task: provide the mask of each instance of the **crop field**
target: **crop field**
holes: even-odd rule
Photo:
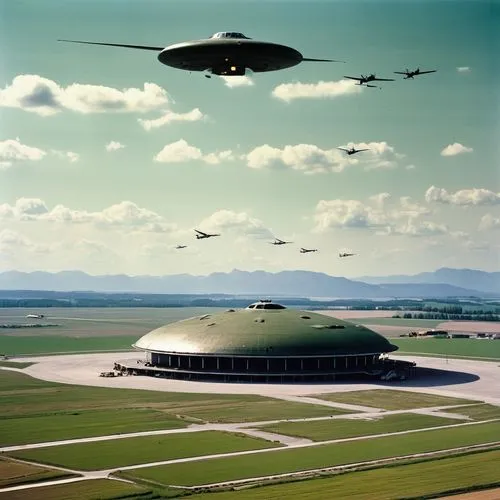
[[[308,438],[315,441],[321,441],[387,433],[440,426],[461,423],[455,419],[409,413],[381,416],[371,420],[353,419],[338,419],[304,422],[284,422],[260,427],[260,429],[281,434]]]
[[[183,463],[139,469],[120,473],[124,477],[136,478],[150,480],[167,485],[193,486],[225,481],[293,472],[406,455],[447,449],[464,446],[500,441],[500,422],[482,424],[468,425],[459,427],[410,433],[402,435],[373,438],[365,440],[322,445],[298,449],[278,450],[272,452],[206,460],[188,463]]]
[[[364,405],[369,407],[380,408],[387,410],[405,410],[409,409],[466,404],[473,404],[478,402],[476,401],[415,392],[384,389],[375,389],[373,390],[353,391],[337,393],[317,395],[316,398],[340,403]]]
[[[441,323],[443,323],[443,320],[419,319],[413,319],[378,317],[365,317],[361,318],[358,318],[350,320],[358,324],[371,325],[400,326],[419,329],[434,328]]]
[[[411,353],[415,354],[419,353],[423,353],[447,356],[453,356],[477,358],[494,359],[500,360],[500,341],[496,340],[466,339],[445,339],[423,338],[401,338],[399,339],[391,339],[391,343],[399,347],[398,353]]]
[[[68,412],[62,411],[54,414],[3,418],[0,433],[0,446],[6,446],[57,440],[62,440],[96,436],[165,429],[180,428],[186,425],[183,421],[175,417],[157,410],[139,409],[132,409],[108,410],[84,410]]]
[[[37,498],[51,500],[110,500],[126,498],[140,498],[146,500],[155,498],[146,494],[152,490],[147,488],[128,483],[103,479],[96,480],[87,480],[79,482],[67,484],[40,487],[35,490],[38,496],[34,496],[32,491],[28,490],[22,491],[13,491],[5,493],[0,493],[0,500],[24,500]]]
[[[73,475],[62,471],[47,469],[29,464],[22,463],[10,460],[0,457],[0,488],[11,486],[48,480],[62,479]]]
[[[478,405],[468,406],[456,408],[448,410],[443,410],[444,412],[448,411],[452,413],[456,413],[467,416],[477,421],[498,418],[500,419],[500,406],[496,406],[488,404],[480,404]]]
[[[36,311],[24,308],[0,308],[0,324],[13,324],[45,323],[61,325],[56,327],[47,327],[36,329],[36,332],[47,336],[96,337],[117,335],[122,336],[141,336],[150,331],[163,325],[191,317],[220,311],[225,308],[207,308],[191,307],[169,308],[71,308],[37,308]],[[0,337],[11,335],[18,337],[23,336],[33,336],[34,328],[12,329],[1,328]],[[40,319],[26,318],[29,313],[42,314],[46,317]]]
[[[446,492],[474,489],[481,485],[499,484],[498,467],[500,460],[500,450],[494,450],[429,461],[425,461],[339,475],[321,479],[315,479],[249,489],[236,492],[213,493],[190,496],[189,500],[280,500],[286,498],[297,500],[330,500],[334,498],[354,500],[395,500],[403,498],[408,499],[436,498]]]
[[[58,440],[73,438],[139,431],[183,426],[185,422],[237,422],[322,416],[346,413],[330,407],[285,401],[252,395],[231,395],[159,392],[129,389],[119,389],[66,385],[38,380],[17,372],[0,370],[0,444],[22,444],[53,439],[56,432]],[[138,415],[142,416],[137,421],[133,418]]]
[[[197,456],[278,447],[280,444],[241,434],[217,431],[200,431],[202,432],[139,437],[115,440],[65,445],[54,447],[42,448],[11,452],[7,455],[17,458],[82,470],[95,470],[119,467],[129,465]]]
[[[34,364],[35,363],[27,362],[6,361],[0,361],[0,367],[8,367],[22,369],[30,366]]]

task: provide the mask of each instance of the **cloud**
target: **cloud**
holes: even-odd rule
[[[77,153],[70,151],[51,150],[51,153],[62,159],[66,159],[70,161],[72,163],[76,162],[80,159],[80,155]]]
[[[106,144],[105,148],[107,152],[111,152],[116,151],[120,149],[125,148],[125,145],[124,145],[119,142],[115,141],[111,141],[107,144]]]
[[[481,230],[485,230],[500,229],[500,218],[495,217],[490,214],[485,214],[481,219],[479,225],[479,229]]]
[[[225,231],[229,230],[236,231],[243,235],[257,238],[266,239],[273,238],[272,232],[265,226],[261,220],[252,217],[245,212],[236,212],[226,209],[215,212],[207,218],[200,222],[199,227],[207,231]]]
[[[464,206],[474,206],[495,205],[500,204],[500,194],[486,189],[482,189],[475,188],[459,190],[454,193],[449,193],[445,188],[439,188],[435,186],[430,186],[425,194],[425,200],[430,203],[433,202],[437,203]]]
[[[324,232],[328,230],[337,228],[366,230],[371,229],[380,235],[402,235],[415,237],[420,236],[433,236],[448,233],[447,226],[430,221],[421,220],[421,216],[430,214],[430,209],[413,202],[410,197],[400,197],[398,201],[389,204],[390,196],[386,193],[380,193],[369,198],[369,203],[364,203],[358,200],[320,200],[316,207],[314,217],[315,225],[314,232]]]
[[[52,249],[53,245],[35,243],[23,235],[15,231],[9,229],[0,230],[0,259],[8,258],[10,259],[14,258],[15,259],[24,253],[33,254],[47,254]]]
[[[473,148],[467,147],[459,143],[455,143],[447,146],[440,152],[441,156],[454,156],[460,154],[473,152]]]
[[[286,145],[283,149],[276,148],[266,144],[255,148],[246,155],[247,166],[254,169],[273,168],[288,168],[310,174],[330,172],[341,172],[347,167],[359,164],[365,166],[365,170],[393,167],[397,166],[397,160],[404,156],[395,152],[393,147],[384,142],[372,142],[368,143],[358,143],[354,147],[369,148],[368,152],[363,152],[364,157],[352,158],[336,148],[325,150],[313,144]],[[349,146],[354,144],[349,142]]]
[[[0,91],[0,106],[17,108],[43,116],[53,115],[64,110],[68,110],[84,114],[93,113],[120,112],[135,112],[142,113],[155,110],[169,102],[168,95],[166,91],[154,83],[144,83],[143,89],[135,88],[127,88],[120,90],[115,88],[102,86],[76,83],[63,87],[54,81],[37,75],[17,75],[10,84]]]
[[[161,117],[154,119],[149,120],[143,119],[138,119],[138,121],[143,128],[148,131],[157,128],[167,125],[174,122],[190,122],[197,121],[201,120],[206,117],[199,109],[200,108],[196,108],[186,113],[176,113],[169,110],[164,113]]]
[[[234,76],[220,76],[220,78],[224,80],[226,86],[230,88],[242,87],[247,86],[253,86],[254,82],[249,76],[243,75],[238,75]]]
[[[25,145],[20,142],[18,138],[14,139],[9,139],[4,141],[0,141],[0,169],[11,167],[14,163],[24,161],[37,161],[42,159],[46,154],[46,152],[38,148]]]
[[[457,72],[461,73],[470,72],[470,67],[468,66],[461,66],[456,68],[457,70]]]
[[[312,84],[299,82],[293,83],[281,84],[274,88],[272,95],[276,98],[288,102],[297,99],[335,98],[343,95],[358,94],[362,92],[362,86],[357,85],[351,80],[342,79],[338,81],[321,81]]]
[[[43,200],[36,198],[20,198],[12,205],[6,204],[0,205],[0,219],[8,220],[10,219],[22,221],[42,221],[55,223],[78,224],[92,224],[99,229],[116,228],[133,231],[138,231],[162,233],[172,233],[178,227],[174,224],[169,223],[160,215],[150,210],[138,206],[130,201],[123,201],[96,212],[91,212],[84,210],[75,210],[59,204],[50,209]]]
[[[154,157],[154,161],[162,163],[177,163],[195,160],[200,160],[210,164],[217,164],[234,158],[231,150],[226,150],[219,152],[215,152],[204,155],[200,149],[187,143],[183,138],[173,143],[167,145]]]

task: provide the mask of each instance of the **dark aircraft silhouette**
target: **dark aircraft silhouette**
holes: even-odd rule
[[[366,149],[356,149],[353,147],[346,149],[347,148],[337,147],[337,149],[345,151],[348,154],[346,155],[351,155],[356,153],[369,150],[368,148]]]
[[[281,240],[277,238],[274,238],[276,239],[272,242],[270,242],[270,244],[275,245],[280,245],[289,244],[293,242]]]
[[[197,233],[196,236],[197,239],[205,239],[207,238],[220,236],[220,234],[215,234],[205,233],[201,231],[195,229],[193,230]]]
[[[177,244],[176,249],[182,249],[187,248],[187,245],[178,245]]]
[[[342,258],[343,258],[356,255],[355,253],[339,253],[339,257]]]
[[[417,67],[417,69],[413,71],[409,71],[407,68],[405,71],[399,72],[393,72],[396,74],[401,74],[406,76],[402,79],[413,79],[415,75],[416,76],[424,74],[436,72],[438,70],[434,70],[422,71]]]
[[[369,82],[376,81],[394,81],[394,79],[391,79],[377,78],[375,74],[371,73],[373,74],[367,75],[362,75],[359,77],[344,76],[344,78],[346,78],[359,81],[355,84],[360,86],[364,85],[368,87],[377,88],[381,88],[374,85],[370,85]]]
[[[304,253],[317,252],[318,250],[316,249],[312,249],[300,248],[300,253]]]
[[[315,59],[303,57],[299,51],[287,46],[268,42],[253,40],[241,33],[233,32],[218,32],[209,38],[178,43],[166,47],[94,42],[75,40],[59,40],[57,41],[128,48],[154,51],[159,52],[158,59],[163,64],[179,69],[191,71],[207,71],[213,74],[231,76],[245,75],[247,69],[255,73],[279,70],[295,66],[302,62],[344,62],[327,59]]]

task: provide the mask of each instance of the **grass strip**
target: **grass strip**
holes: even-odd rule
[[[192,486],[255,477],[266,476],[368,461],[406,455],[447,449],[496,441],[500,436],[500,422],[490,423],[427,431],[348,442],[275,451],[263,453],[205,460],[197,462],[182,463],[134,470],[125,472],[126,477],[135,477],[156,481],[167,485]]]

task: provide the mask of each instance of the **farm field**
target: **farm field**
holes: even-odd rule
[[[399,347],[398,354],[409,353],[418,354],[431,354],[445,356],[454,356],[475,358],[494,359],[500,360],[500,341],[496,340],[466,339],[444,339],[422,338],[402,338],[396,339],[392,338],[390,342]]]
[[[198,456],[277,447],[282,445],[246,435],[217,431],[200,431],[202,432],[128,438],[124,439],[65,445],[11,452],[7,455],[17,458],[81,470],[95,470],[112,468],[144,463]]]
[[[297,500],[329,500],[333,498],[345,498],[351,500],[384,500],[411,499],[434,498],[447,492],[474,489],[481,485],[500,483],[498,476],[498,464],[500,460],[500,450],[496,450],[458,456],[454,457],[381,468],[319,479],[315,479],[229,492],[205,494],[190,496],[190,500],[280,500],[286,498]],[[484,495],[484,500],[496,498]],[[453,496],[448,499],[462,498]],[[470,500],[477,498],[471,495]]]
[[[260,429],[281,434],[303,437],[316,441],[321,441],[396,432],[409,430],[461,423],[455,419],[408,413],[409,414],[382,415],[374,419],[364,420],[360,418],[352,419],[339,419],[303,422],[284,422],[260,427]]]
[[[8,486],[14,486],[27,483],[31,483],[48,480],[52,480],[65,478],[74,476],[72,474],[62,471],[45,468],[33,465],[10,460],[0,457],[0,488]]]
[[[444,409],[443,412],[448,412],[458,413],[469,417],[475,420],[485,420],[489,419],[500,418],[500,407],[492,405],[486,404],[481,404],[477,405],[456,408],[448,410]]]
[[[149,500],[153,496],[146,496],[151,489],[133,484],[103,479],[89,480],[67,484],[40,487],[35,490],[39,496],[34,498],[33,491],[28,490],[12,491],[4,493],[0,493],[0,500],[31,500],[35,498],[42,498],[48,500],[113,500],[121,498],[142,498]]]
[[[404,326],[406,327],[418,329],[434,328],[439,324],[443,323],[443,320],[417,319],[410,319],[386,317],[365,317],[361,318],[358,318],[350,320],[358,324],[371,325]]]
[[[468,425],[460,427],[411,433],[403,435],[382,437],[365,440],[322,445],[297,449],[287,449],[264,453],[206,460],[199,462],[181,463],[134,470],[119,473],[125,477],[149,480],[168,485],[191,486],[208,484],[225,481],[293,472],[406,455],[427,452],[498,441],[500,434],[500,422],[482,424]]]
[[[353,391],[315,395],[316,398],[335,402],[361,405],[388,410],[405,410],[410,409],[452,405],[471,404],[477,403],[477,401],[449,397],[408,391],[403,391],[387,389],[376,389],[372,390]]]

